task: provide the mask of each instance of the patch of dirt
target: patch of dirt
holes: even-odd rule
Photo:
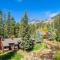
[[[53,53],[51,49],[43,49],[43,50],[36,53],[37,52],[31,52],[26,55],[25,55],[23,60],[46,60],[44,59],[49,60],[53,60]]]

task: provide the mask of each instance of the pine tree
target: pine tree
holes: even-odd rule
[[[53,17],[54,21],[54,27],[56,31],[57,38],[55,39],[58,41],[60,41],[60,14],[56,15],[58,16]]]
[[[0,13],[0,35],[3,36],[3,14],[1,10]]]
[[[15,24],[14,33],[15,37],[18,38],[19,36],[19,28],[20,24],[18,23]]]
[[[3,26],[4,30],[3,28],[4,36],[2,37],[7,38],[8,34],[7,36],[7,30],[6,19],[6,13],[4,13],[3,16]]]
[[[21,21],[21,32],[20,30],[21,34],[21,40],[20,47],[24,50],[29,50],[33,48],[32,41],[30,38],[29,26],[28,21],[28,17],[26,13],[25,14]]]
[[[7,31],[8,37],[14,36],[14,32],[15,22],[14,18],[10,15],[10,13],[9,11],[6,23],[7,27]]]

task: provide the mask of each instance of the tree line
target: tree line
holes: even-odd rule
[[[31,37],[31,35],[32,31],[31,33],[32,29],[30,28],[31,26],[30,24],[29,26],[28,19],[29,21],[27,13],[25,12],[24,16],[22,17],[21,22],[17,23],[16,24],[15,20],[13,16],[12,17],[9,11],[7,15],[4,15],[2,11],[0,11],[0,36],[3,36],[5,38],[10,38],[14,37],[17,38],[21,38],[20,43],[20,48],[24,50],[31,50],[33,47],[33,43]]]
[[[21,35],[22,25],[23,25],[28,22],[29,18],[28,20],[28,16],[26,12],[22,18],[21,17],[21,22],[17,22],[17,24],[14,18],[9,11],[7,14],[2,13],[4,12],[2,11],[0,11],[0,35],[4,37],[4,38],[15,37],[16,38],[21,37]],[[50,30],[51,32],[55,31],[56,35],[59,35],[60,37],[59,33],[60,29],[60,22],[59,24],[60,20],[60,14],[59,14],[57,15],[51,18],[53,19],[51,20],[55,21],[51,24],[47,23],[44,23],[44,21],[40,21],[39,23],[29,24],[28,23],[29,27],[30,35],[34,36],[37,29],[42,29],[43,31],[46,26],[49,32]],[[26,18],[27,21],[25,21]],[[53,26],[54,24],[54,28]],[[23,22],[25,23],[22,23]],[[27,26],[27,25],[26,24],[26,26]]]
[[[13,36],[19,37],[18,36],[16,36],[16,32],[18,35],[17,29],[19,29],[19,27],[17,23],[15,21],[13,15],[12,17],[9,11],[8,14],[4,14],[1,10],[0,12],[0,35],[4,37],[5,38],[7,38]],[[16,26],[17,26],[17,27],[16,28]]]
[[[26,50],[31,50],[33,47],[32,37],[33,39],[37,29],[44,29],[46,26],[48,28],[48,32],[51,32],[51,35],[53,31],[56,35],[53,35],[53,39],[57,39],[55,40],[60,41],[60,14],[59,14],[56,16],[51,19],[53,19],[53,23],[49,24],[50,23],[44,23],[44,21],[38,22],[40,23],[29,24],[28,20],[29,20],[27,13],[25,12],[24,16],[21,18],[21,22],[16,23],[15,19],[14,18],[9,11],[8,14],[4,14],[1,10],[0,13],[0,36],[3,36],[5,38],[9,38],[13,37],[17,38],[21,38],[20,45],[21,49]],[[54,24],[54,28],[52,27]],[[55,37],[54,38],[54,36],[55,36]]]

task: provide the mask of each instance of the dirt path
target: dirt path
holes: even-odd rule
[[[36,53],[37,52],[31,52],[26,55],[25,55],[23,60],[53,60],[53,54],[52,50],[48,49],[43,49],[43,50]]]
[[[49,49],[55,50],[59,50],[60,48],[60,42],[54,41],[49,41],[45,39],[44,42],[47,46]]]

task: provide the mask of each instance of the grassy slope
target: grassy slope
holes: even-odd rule
[[[54,55],[55,60],[60,60],[60,51],[56,51],[56,53]]]
[[[20,53],[16,53],[15,56],[13,56],[11,60],[21,60],[22,57],[23,59],[23,57]]]
[[[37,51],[42,49],[47,47],[44,45],[46,44],[41,44],[39,43],[38,45],[38,43],[34,45],[33,51]]]
[[[0,56],[0,60],[8,60],[12,58],[16,53],[15,51],[11,51],[11,52],[4,53],[1,55]]]
[[[15,51],[10,51],[12,52],[7,52],[0,55],[0,60],[10,60],[8,59],[13,60],[22,60],[20,59],[24,57],[19,53],[18,53]]]

